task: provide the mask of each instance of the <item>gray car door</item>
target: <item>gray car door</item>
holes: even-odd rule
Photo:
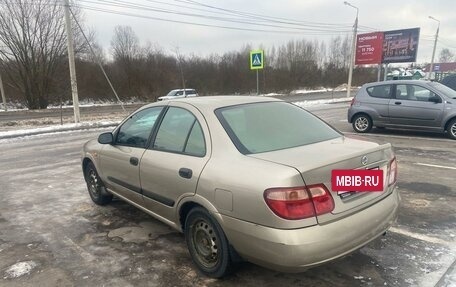
[[[118,193],[121,196],[134,202],[142,202],[139,174],[139,166],[140,160],[144,152],[154,125],[161,112],[164,107],[155,107],[142,110],[132,115],[119,127],[115,133],[115,142],[111,145],[105,145],[100,155],[100,163],[104,181],[107,187]]]
[[[390,102],[389,106],[390,124],[397,126],[416,127],[432,129],[440,127],[444,106],[444,104],[439,96],[427,88],[420,85],[410,84],[397,84],[395,90],[394,97]],[[440,102],[432,102],[431,99],[437,97]]]
[[[151,145],[145,152],[141,160],[140,169],[140,177],[145,207],[163,219],[174,221],[176,216],[175,207],[181,199],[187,196],[191,196],[195,193],[199,177],[210,156],[210,141],[208,128],[200,112],[192,106],[184,103],[173,103],[166,112],[157,130]]]
[[[388,84],[383,84],[381,85],[374,86],[366,88],[367,97],[360,97],[359,101],[362,101],[362,105],[368,107],[367,111],[374,121],[374,125],[378,125],[382,126],[387,124],[389,121],[389,102],[391,98],[392,89],[392,85]]]

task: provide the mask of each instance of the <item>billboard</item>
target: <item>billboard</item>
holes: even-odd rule
[[[384,32],[374,32],[370,33],[357,35],[356,53],[355,62],[356,65],[375,64],[380,64],[382,60],[382,52],[383,38]]]
[[[383,47],[383,63],[392,63],[411,62],[415,62],[416,60],[418,45],[420,28],[413,28],[411,29],[397,30],[384,32]]]

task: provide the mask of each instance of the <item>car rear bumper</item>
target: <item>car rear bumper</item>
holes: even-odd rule
[[[268,268],[285,272],[300,272],[312,267],[338,258],[357,250],[384,233],[396,221],[400,199],[398,193],[395,189],[390,195],[371,206],[355,214],[324,225],[317,225],[299,229],[283,230],[258,225],[222,215],[222,224],[227,237],[231,244],[244,259]],[[376,220],[368,220],[374,218]]]

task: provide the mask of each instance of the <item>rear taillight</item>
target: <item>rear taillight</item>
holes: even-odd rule
[[[350,107],[353,106],[353,105],[355,101],[355,97],[353,97],[350,103]]]
[[[389,186],[395,183],[397,179],[397,161],[395,156],[390,162],[389,167],[388,183],[388,187]]]
[[[307,187],[275,188],[267,189],[264,193],[265,200],[270,209],[278,216],[287,219],[294,220],[307,218],[331,212],[334,208],[334,202],[330,193],[322,183],[317,185],[312,185]]]

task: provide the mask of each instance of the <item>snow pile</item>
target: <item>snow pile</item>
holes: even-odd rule
[[[259,96],[273,97],[280,96],[285,96],[285,94],[273,93],[270,93],[266,94],[260,94]]]
[[[19,262],[9,267],[5,272],[5,279],[8,278],[17,278],[30,273],[37,265],[34,261],[22,261],[24,262]]]
[[[348,97],[350,98],[340,98],[330,99],[312,100],[306,101],[294,102],[295,105],[303,107],[313,106],[318,105],[336,103],[348,102],[350,101],[354,98],[352,97]]]
[[[325,92],[332,91],[332,89],[325,88],[321,88],[321,89],[310,90],[304,89],[299,90],[295,90],[289,93],[294,95],[297,94],[305,94],[316,93],[320,93]]]

